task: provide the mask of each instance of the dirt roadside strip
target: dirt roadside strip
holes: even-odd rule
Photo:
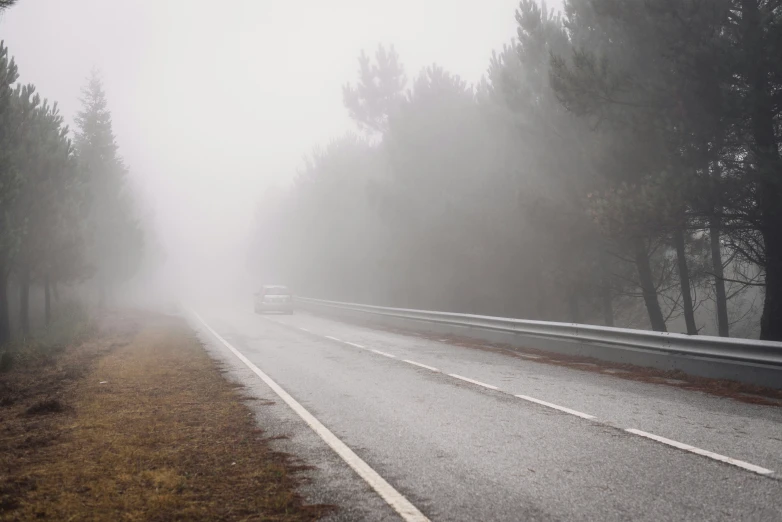
[[[0,520],[254,520],[287,521],[314,520],[334,509],[328,506],[305,505],[295,490],[303,479],[303,466],[292,457],[272,451],[243,400],[241,389],[224,378],[218,365],[210,359],[183,319],[147,313],[128,312],[105,317],[93,338],[52,356],[41,357],[0,376]]]

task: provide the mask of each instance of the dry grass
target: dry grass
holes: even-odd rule
[[[35,384],[21,370],[4,377],[9,402],[0,408],[2,456],[0,460],[0,520],[50,519],[55,520],[266,520],[283,521],[314,520],[331,509],[326,506],[305,506],[295,492],[298,468],[290,457],[271,451],[233,384],[228,383],[182,320],[159,316],[133,314],[132,318],[116,316],[98,338],[66,351],[53,363],[38,368]]]

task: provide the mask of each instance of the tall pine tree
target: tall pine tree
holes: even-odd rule
[[[12,161],[13,142],[15,122],[13,98],[13,85],[19,76],[13,58],[9,57],[8,50],[4,43],[0,42],[0,346],[10,341],[10,327],[7,286],[10,269],[10,261],[13,239],[10,228],[10,217],[8,209],[15,196],[16,176]]]
[[[16,164],[20,174],[19,190],[12,207],[11,216],[20,233],[17,252],[15,256],[15,270],[20,289],[20,325],[24,334],[29,333],[29,291],[31,282],[38,278],[46,285],[50,271],[59,264],[69,262],[68,256],[64,254],[63,245],[72,242],[83,228],[69,217],[76,213],[83,202],[81,182],[74,166],[71,143],[68,137],[68,129],[64,124],[56,104],[51,105],[45,101],[35,107],[18,134],[20,144],[16,151]],[[47,299],[45,319],[49,320],[49,304]]]
[[[89,262],[94,267],[100,305],[104,304],[108,293],[115,285],[131,277],[139,265],[143,243],[142,231],[134,215],[133,202],[126,183],[127,169],[119,153],[112,127],[111,117],[101,79],[94,71],[82,93],[82,108],[76,119],[78,130],[75,141],[80,167],[84,172],[91,200],[87,227],[90,239],[88,251]]]

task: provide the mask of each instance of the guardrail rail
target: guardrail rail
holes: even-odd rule
[[[503,343],[516,348],[530,348],[570,355],[584,356],[606,361],[650,367],[665,370],[678,370],[688,374],[705,377],[734,380],[755,385],[782,389],[782,342],[776,342],[706,336],[699,336],[577,324],[526,320],[475,315],[383,307],[296,297],[295,302],[297,307],[314,313],[367,321],[406,329],[458,335],[495,343]]]

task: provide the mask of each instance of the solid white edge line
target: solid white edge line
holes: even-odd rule
[[[359,344],[347,341],[343,341],[344,343],[354,347],[362,349],[366,349],[365,347]]]
[[[224,339],[203,320],[197,312],[191,310],[192,314],[200,321],[207,330],[262,380],[292,409],[363,479],[407,522],[429,522],[428,518],[424,515],[400,493],[359,457],[346,445],[273,380]]]
[[[377,354],[387,357],[392,358],[396,358],[396,356],[392,354],[387,353],[379,350],[373,349],[371,349],[371,351]]]
[[[447,374],[451,377],[465,381],[473,384],[493,390],[497,391],[499,388],[495,386],[491,385],[478,381],[462,376],[455,374]]]
[[[686,451],[710,458],[725,463],[730,464],[761,475],[769,475],[773,473],[773,470],[761,467],[747,462],[722,455],[670,439],[632,428],[628,428],[623,431],[643,437]]]
[[[427,369],[434,372],[440,372],[440,370],[434,367],[430,366],[410,360],[404,360],[402,361],[416,366],[418,366]]]
[[[515,397],[551,408],[555,409],[562,412],[577,416],[584,419],[591,420],[595,419],[595,417],[591,415],[545,401],[534,398],[529,396],[523,395],[515,395]]]
[[[326,338],[334,341],[341,342],[342,342],[341,340],[335,337],[331,336],[323,336]]]

